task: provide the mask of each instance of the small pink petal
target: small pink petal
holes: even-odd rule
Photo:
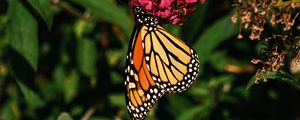
[[[153,2],[150,0],[139,0],[139,3],[147,10],[151,10],[153,7]]]
[[[189,4],[193,4],[197,2],[199,0],[185,0],[185,2]]]
[[[166,8],[170,6],[171,6],[171,4],[175,1],[173,0],[161,0],[160,4],[159,5],[160,8]]]

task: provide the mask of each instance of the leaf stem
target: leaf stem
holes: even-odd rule
[[[86,113],[85,111],[85,113],[81,119],[82,120],[89,120],[94,113],[95,113],[96,109],[95,107],[91,107],[91,109],[90,107]]]
[[[82,12],[71,5],[67,2],[63,1],[58,1],[60,2],[53,2],[53,4],[59,6],[59,7],[75,16],[85,20],[88,21],[92,21],[100,23],[109,23],[109,22],[102,19],[98,18],[95,17],[90,15],[89,12]]]

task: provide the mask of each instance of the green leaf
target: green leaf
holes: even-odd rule
[[[193,47],[197,52],[199,56],[200,62],[201,65],[205,64],[210,57],[214,49],[222,42],[232,36],[236,34],[238,29],[236,25],[231,22],[231,15],[229,14],[217,21],[215,23],[205,30],[205,31],[197,40]]]
[[[9,22],[7,28],[7,33],[11,47],[17,51],[17,52],[23,56],[35,71],[37,70],[38,58],[38,48],[37,27],[37,23],[35,19],[33,17],[27,10],[19,1],[20,0],[11,0],[9,6],[8,14],[9,18]]]
[[[58,117],[57,120],[73,120],[73,118],[66,112],[61,113]]]
[[[53,13],[51,9],[51,4],[50,2],[52,1],[48,0],[27,0],[30,4],[38,13],[42,18],[46,24],[49,31],[51,29],[53,20]]]
[[[121,73],[117,71],[111,71],[110,75],[111,77],[111,83],[116,85],[120,85],[119,84],[124,82],[123,79],[124,75],[123,77],[123,74],[119,74]]]
[[[227,63],[226,55],[225,51],[217,51],[213,53],[212,53],[210,58],[211,58],[210,62],[213,67],[217,70],[223,72],[224,70],[224,68]]]
[[[72,108],[72,110],[70,112],[71,115],[75,116],[82,115],[82,113],[86,112],[83,110],[85,109],[81,107],[83,106],[78,105],[74,105]],[[91,109],[93,109],[92,107]],[[88,109],[88,111],[89,111],[89,110]]]
[[[295,88],[299,90],[300,90],[300,80],[297,79],[291,75],[285,72],[280,70],[281,71],[274,72],[268,71],[264,72],[260,72],[260,76],[261,77],[257,78],[257,74],[252,77],[250,81],[249,81],[247,85],[247,89],[248,89],[255,84],[255,80],[258,79],[262,80],[265,79],[272,79],[281,81],[285,82],[289,84]]]
[[[73,1],[84,7],[89,10],[92,14],[107,21],[110,21],[115,24],[121,27],[121,28],[128,37],[129,35],[130,37],[133,26],[133,21],[130,19],[129,14],[128,12],[127,12],[111,0],[75,0]]]
[[[37,108],[41,107],[45,105],[45,103],[38,95],[38,94],[33,91],[21,82],[22,81],[17,80],[17,83],[20,89],[20,90],[24,96],[25,99],[27,104],[34,109]]]
[[[0,56],[3,56],[7,51],[7,49],[9,45],[9,41],[7,37],[8,36],[1,36],[1,33],[0,34]],[[0,31],[1,32],[1,29]]]
[[[0,116],[1,116],[0,118],[6,120],[15,120],[20,119],[20,112],[16,101],[11,101],[6,103],[5,103],[0,110]]]
[[[125,103],[124,95],[122,94],[113,94],[109,95],[109,101],[110,101],[112,106],[115,107],[120,107],[120,108],[124,107]]]
[[[247,84],[246,89],[250,89],[255,83],[256,79],[256,75],[254,75],[249,81]]]
[[[207,11],[208,5],[210,4],[206,3],[205,4],[199,5],[197,7],[195,12],[189,16],[188,17],[186,20],[185,22],[184,20],[183,31],[182,30],[184,41],[188,41],[189,42],[195,38],[197,34],[197,33],[202,25],[203,23],[204,17],[205,19],[205,14]]]
[[[201,120],[202,119],[207,119],[207,118],[209,114],[208,110],[209,112],[211,108],[211,106],[209,105],[200,105],[202,106],[197,106],[185,111],[186,112],[182,112],[177,119],[178,120],[192,120],[197,119]]]
[[[221,86],[223,86],[225,84],[229,83],[234,80],[234,77],[231,75],[221,75],[223,76],[216,77],[212,77],[207,84],[208,87],[217,89],[218,88]]]
[[[86,38],[83,38],[78,40],[77,49],[77,63],[78,61],[80,71],[85,75],[90,76],[94,76],[96,75],[97,65],[96,66],[97,60],[97,52],[96,43],[91,40]]]
[[[278,71],[276,75],[275,77],[274,75],[275,79],[285,82],[289,84],[295,88],[299,90],[300,90],[300,80],[298,79],[297,79],[291,75],[283,71]]]
[[[169,102],[168,102],[166,106],[171,106],[166,109],[171,112],[169,113],[174,116],[177,116],[179,112],[180,113],[184,113],[187,110],[193,107],[194,107],[193,104],[192,105],[188,98],[186,97],[181,96],[184,94],[178,95],[174,94],[173,94],[166,95],[167,98]],[[180,103],[182,104],[177,104]]]
[[[79,78],[78,73],[74,70],[72,70],[70,74],[66,77],[63,84],[64,84],[64,86],[65,100],[66,102],[70,102],[77,94],[77,92],[79,84]]]
[[[89,119],[92,120],[111,120],[111,118],[101,117],[103,116],[99,117],[101,116],[94,116],[96,117],[93,116]]]
[[[199,97],[208,96],[211,94],[208,88],[207,83],[202,83],[195,85],[195,87],[191,87],[190,89],[192,89],[188,91],[190,95],[195,96],[201,96]]]
[[[257,73],[253,76],[247,84],[247,85],[246,89],[250,89],[255,83],[256,79],[262,80],[267,79],[276,79],[276,72],[267,71],[265,72],[260,72],[259,74],[259,78],[257,78]]]
[[[108,57],[108,62],[110,66],[115,66],[118,62],[119,61],[121,60],[119,59],[123,59],[122,54],[125,53],[120,50],[113,49],[111,50],[110,50],[106,52],[106,56]]]
[[[55,67],[52,77],[53,75],[53,81],[59,85],[61,85],[61,82],[67,75],[66,71],[66,67],[62,66],[64,65],[59,64]]]
[[[76,26],[74,30],[75,32],[75,34],[78,39],[83,37],[83,35],[87,33],[91,33],[94,29],[95,25],[95,23],[83,20],[78,20],[76,24]]]

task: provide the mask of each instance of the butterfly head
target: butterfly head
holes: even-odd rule
[[[158,19],[150,15],[145,13],[140,7],[135,7],[133,11],[134,11],[135,16],[136,20],[137,23],[142,24],[147,26],[149,31],[156,30],[156,26],[157,26],[159,22],[158,23]]]

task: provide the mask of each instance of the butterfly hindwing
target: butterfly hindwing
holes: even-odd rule
[[[146,61],[147,66],[149,66],[149,70],[152,78],[157,84],[159,88],[167,91],[174,92],[181,92],[187,89],[197,77],[199,64],[198,57],[194,50],[187,45],[181,40],[170,33],[162,27],[158,25],[157,28],[151,31],[148,31],[143,40],[144,44],[144,49]],[[145,28],[141,30],[148,30]]]

